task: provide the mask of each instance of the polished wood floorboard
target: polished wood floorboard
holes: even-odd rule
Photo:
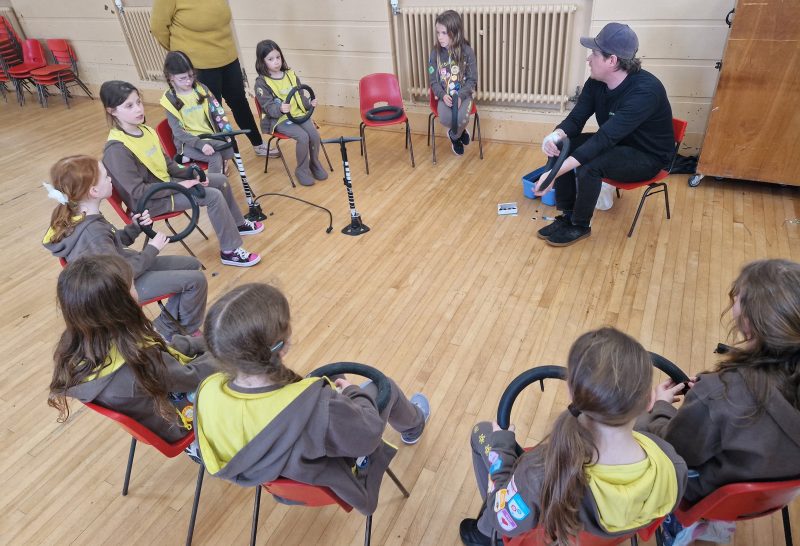
[[[458,521],[478,513],[479,499],[471,468],[467,434],[475,421],[494,418],[499,397],[511,378],[533,365],[564,362],[571,342],[583,331],[603,325],[617,326],[693,374],[715,363],[714,346],[726,336],[727,289],[742,263],[767,256],[800,260],[800,226],[786,221],[800,217],[800,197],[796,188],[708,179],[695,189],[687,188],[685,175],[670,177],[671,221],[665,218],[661,195],[648,200],[632,238],[625,237],[639,198],[639,191],[624,194],[609,211],[596,213],[592,237],[568,248],[550,248],[533,233],[556,211],[522,197],[520,178],[543,162],[537,147],[486,142],[483,162],[473,144],[462,159],[453,156],[440,138],[438,165],[432,165],[424,134],[414,134],[417,167],[411,169],[400,132],[367,131],[372,174],[366,176],[357,145],[348,147],[357,206],[371,232],[355,238],[339,232],[350,221],[338,148],[327,145],[335,170],[328,181],[292,190],[280,161],[271,161],[269,175],[242,138],[247,173],[257,193],[284,192],[332,209],[334,232],[326,234],[327,214],[293,200],[266,196],[261,202],[269,217],[265,233],[244,240],[248,249],[263,253],[263,263],[249,270],[220,266],[213,231],[203,217],[210,243],[193,233],[187,240],[207,266],[211,300],[241,282],[273,282],[286,292],[292,306],[294,335],[287,363],[301,373],[330,361],[351,360],[374,364],[396,379],[408,394],[421,390],[430,397],[434,413],[422,441],[415,446],[401,446],[392,467],[412,493],[408,500],[386,479],[374,521],[373,544],[458,544]],[[59,265],[40,245],[53,205],[41,187],[55,159],[77,153],[100,155],[107,131],[99,102],[77,99],[69,111],[54,99],[46,111],[30,101],[20,109],[12,99],[0,105],[0,237],[3,259],[0,265],[1,341],[4,359],[0,375],[0,544],[180,544],[185,538],[197,468],[186,456],[168,460],[147,445],[138,448],[128,497],[119,495],[130,438],[119,427],[75,403],[70,421],[61,426],[46,402],[54,345],[63,323],[53,300]],[[356,545],[363,542],[364,517],[332,508],[307,509],[277,505],[266,495],[262,502],[258,543]],[[246,544],[249,539],[253,492],[206,476],[195,535],[195,544]],[[521,441],[528,446],[542,440],[556,414],[566,407],[566,390],[555,382],[542,391],[533,387],[518,400],[513,417]],[[738,525],[735,546],[784,544],[779,515]],[[497,202],[518,201],[519,216],[497,216]],[[324,126],[323,136],[357,135],[357,128]],[[800,541],[800,502],[791,506],[796,541]],[[158,107],[148,107],[152,126],[163,117]],[[289,164],[294,166],[293,146],[283,145]],[[386,439],[398,444],[400,435],[388,429]],[[108,207],[106,216],[118,226],[121,222]],[[237,176],[231,182],[242,198]],[[177,244],[167,251],[183,253]]]

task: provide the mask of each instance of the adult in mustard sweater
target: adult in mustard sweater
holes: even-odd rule
[[[249,138],[257,155],[266,155],[266,148],[245,96],[242,72],[231,28],[231,12],[227,0],[154,0],[151,18],[151,32],[161,46],[170,51],[184,51],[197,69],[197,79],[207,86],[218,99],[226,101],[239,127],[250,130]]]

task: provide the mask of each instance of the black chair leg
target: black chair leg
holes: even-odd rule
[[[369,172],[368,157],[366,141],[366,126],[364,126],[361,131],[362,145],[365,162],[365,167],[366,173],[368,176]]]
[[[280,158],[283,164],[288,177],[289,177],[292,187],[296,189],[296,185],[293,178],[290,170],[283,154],[282,150],[280,150],[279,141],[276,141],[276,147],[280,153]]]
[[[197,259],[197,257],[183,239],[178,242],[184,247],[188,254]],[[165,223],[173,235],[177,234],[176,230],[172,226],[168,219],[165,219]],[[204,271],[206,268],[201,261],[201,267]],[[147,244],[147,240],[145,240],[145,244]]]
[[[786,546],[793,546],[793,542],[791,528],[788,506],[784,506],[781,511],[782,515],[783,524]]]
[[[255,546],[256,542],[257,531],[258,521],[260,506],[261,492],[262,486],[260,485],[256,487],[254,503],[253,518],[251,532],[251,538],[250,545]]]
[[[434,115],[431,114],[429,117],[429,131],[431,135],[432,149],[432,161],[435,166],[437,164],[436,153],[435,128],[436,117],[430,117]]]
[[[629,238],[631,237],[639,217],[644,204],[645,200],[648,195],[649,187],[644,193],[641,199],[634,218],[627,236]]]
[[[635,534],[631,537],[630,542],[631,546],[638,546],[638,535]]]
[[[122,491],[122,496],[126,496],[128,492],[128,488],[134,459],[135,450],[137,442],[136,438],[131,437],[131,442],[129,454]]]
[[[370,546],[371,540],[372,515],[368,515],[370,516],[367,516],[365,534],[365,546]]]
[[[329,169],[332,173],[334,170],[332,164],[325,148],[324,143],[321,142],[320,144],[325,157],[327,162],[329,166]]]
[[[666,215],[667,219],[670,219],[670,209],[668,192],[668,188],[666,184],[667,183],[663,183],[663,190],[665,199]]]
[[[411,158],[412,168],[415,168],[415,163],[413,147],[413,142],[410,129],[410,125],[407,119],[405,123],[406,125],[406,132],[407,146],[409,149]]]
[[[428,120],[427,141],[427,146],[429,146],[430,148],[431,143],[430,138],[431,140],[431,121],[433,117],[433,113],[429,113]]]
[[[387,468],[386,472],[395,484],[401,491],[404,497],[407,498],[409,497],[409,493],[390,468]]]
[[[202,235],[205,240],[209,240],[207,234],[201,229],[199,225],[194,228]],[[185,216],[189,219],[191,219],[191,217],[187,211],[183,211],[184,216]]]
[[[362,140],[360,143],[360,155],[363,156],[364,154],[364,146],[363,141],[365,126],[363,122],[359,124],[359,133]]]
[[[200,467],[198,473],[194,498],[187,536],[186,546],[191,546],[193,535],[199,503],[200,496],[202,487],[205,469],[204,465],[200,463]]]
[[[473,127],[473,138],[477,135],[477,139],[479,144],[479,150],[480,154],[479,156],[481,160],[484,158],[482,146],[482,136],[479,115],[476,111]]]

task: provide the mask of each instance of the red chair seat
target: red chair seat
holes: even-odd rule
[[[156,132],[163,150],[168,157],[174,157],[177,153],[177,149],[174,142],[173,134],[168,122],[165,118],[156,126]],[[208,163],[194,160],[192,161],[205,171],[208,169]]]
[[[282,478],[262,484],[265,490],[276,496],[298,502],[305,506],[316,507],[337,504],[348,513],[352,511],[352,507],[333,493],[329,488],[322,486],[317,486],[301,483],[293,480]]]
[[[60,73],[65,72],[72,73],[72,68],[70,65],[58,64],[48,65],[44,67],[36,69],[31,71],[31,75],[35,77],[41,77],[54,76]]]
[[[405,147],[409,150],[412,168],[415,164],[409,119],[405,113],[401,90],[396,75],[389,73],[374,73],[361,78],[359,82],[359,105],[361,121],[359,128],[361,140],[361,153],[364,157],[366,174],[369,174],[369,167],[366,140],[366,127],[380,127],[398,124],[405,124]],[[403,114],[395,119],[384,121],[374,121],[367,119],[367,113],[377,105],[382,103],[404,110]]]
[[[31,71],[45,66],[45,63],[22,63],[11,67],[8,69],[9,75],[15,78],[23,78],[28,77]]]
[[[434,165],[437,163],[436,158],[435,125],[435,121],[438,117],[438,100],[431,89],[429,89],[429,103],[430,113],[428,119],[428,144],[430,147],[432,142],[432,161]],[[482,139],[482,135],[480,125],[480,118],[477,109],[476,103],[473,99],[470,113],[473,117],[473,126],[472,137],[478,141],[479,147],[479,157],[483,160]]]
[[[631,190],[659,182],[669,176],[669,172],[665,170],[661,170],[656,176],[648,180],[636,182],[621,182],[608,179],[603,179],[603,181],[617,188],[625,190]]]
[[[402,123],[404,123],[408,118],[404,111],[401,116],[397,118],[391,120],[385,121],[375,121],[369,120],[365,117],[363,118],[363,122],[365,126],[372,127],[376,127],[387,126]]]

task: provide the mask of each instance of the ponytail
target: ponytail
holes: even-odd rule
[[[80,210],[80,201],[87,197],[90,189],[99,181],[100,169],[98,160],[86,155],[77,155],[60,159],[52,167],[50,173],[52,188],[61,194],[60,202],[53,211],[50,224],[52,231],[48,242],[55,243],[59,242],[73,233],[75,226],[86,217]],[[56,192],[48,191],[51,195]]]
[[[597,449],[590,430],[580,424],[578,419],[568,411],[563,411],[558,417],[547,442],[544,447],[544,467],[541,502],[543,508],[541,521],[546,534],[552,539],[555,546],[570,546],[572,537],[578,535],[582,528],[579,518],[579,509],[588,487],[584,466],[591,463],[597,457]]]

